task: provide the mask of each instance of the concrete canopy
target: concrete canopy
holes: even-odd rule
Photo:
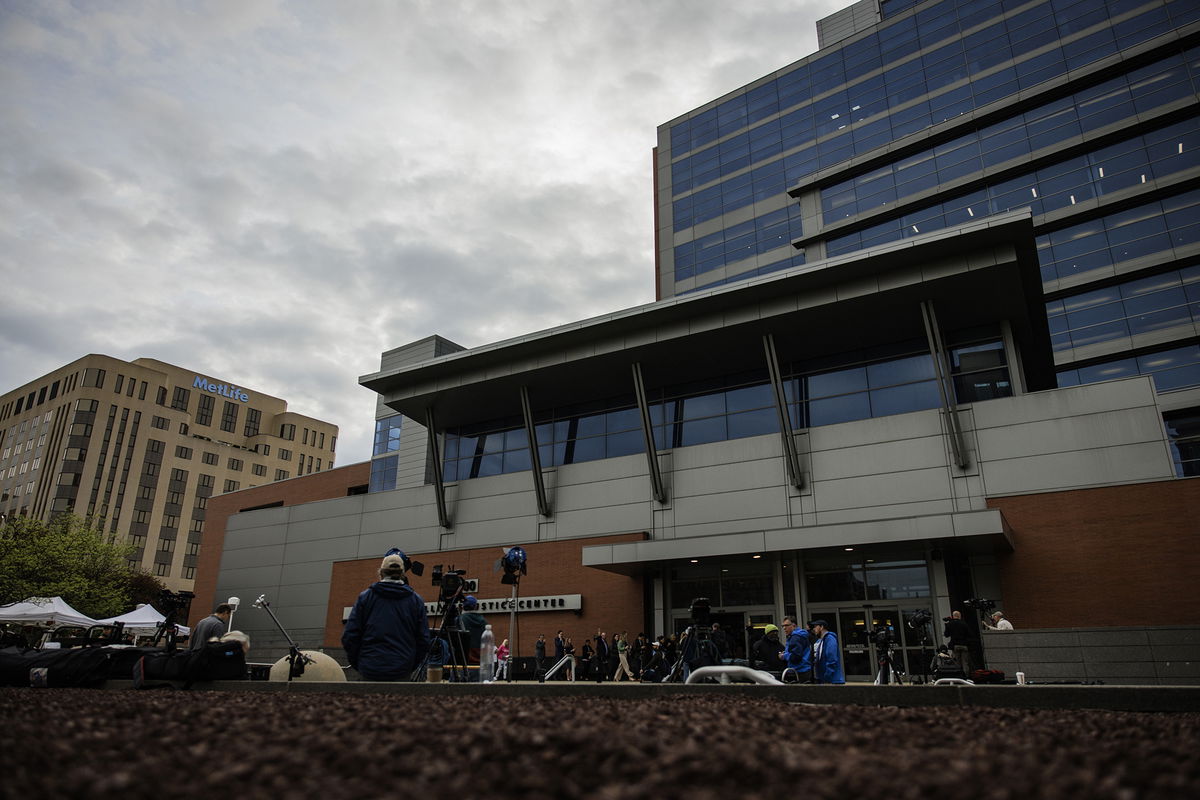
[[[932,300],[943,332],[1008,321],[1028,391],[1055,388],[1053,363],[1030,214],[1018,211],[700,293],[649,304],[361,377],[360,384],[378,392],[389,407],[421,422],[432,408],[439,428],[521,416],[519,387],[527,386],[534,413],[558,406],[632,396],[631,364],[640,363],[649,389],[707,380],[765,367],[762,336],[773,333],[781,362],[806,360],[848,351],[925,337],[919,303]]]

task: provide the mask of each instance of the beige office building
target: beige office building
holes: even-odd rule
[[[214,495],[326,470],[334,465],[338,426],[289,411],[285,401],[218,377],[142,357],[131,362],[93,353],[0,396],[0,515],[26,515],[46,520],[63,511],[93,517],[104,529],[138,545],[134,560],[176,590],[192,589],[208,499]]]

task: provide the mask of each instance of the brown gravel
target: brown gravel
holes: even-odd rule
[[[0,798],[48,798],[276,800],[287,795],[332,800],[373,797],[468,798],[718,798],[954,799],[1052,798],[1178,798],[1200,795],[1200,715],[950,708],[888,708],[793,705],[755,698],[678,696],[652,700],[569,698],[423,698],[371,695],[0,689]]]

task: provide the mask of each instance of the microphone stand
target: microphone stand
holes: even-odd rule
[[[302,675],[306,664],[313,663],[313,659],[301,652],[298,645],[290,636],[278,620],[264,594],[258,597],[253,606],[267,611],[276,626],[289,644],[289,655],[287,656],[289,665],[288,676],[288,682]]]

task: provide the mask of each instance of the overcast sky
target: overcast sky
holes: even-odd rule
[[[288,400],[290,409],[340,425],[338,465],[369,459],[375,394],[357,384],[358,376],[378,370],[380,352],[437,333],[468,348],[654,300],[651,150],[658,125],[816,50],[815,22],[849,0],[538,0],[346,2],[191,2],[0,0],[0,392],[10,390],[88,353],[159,359]]]

